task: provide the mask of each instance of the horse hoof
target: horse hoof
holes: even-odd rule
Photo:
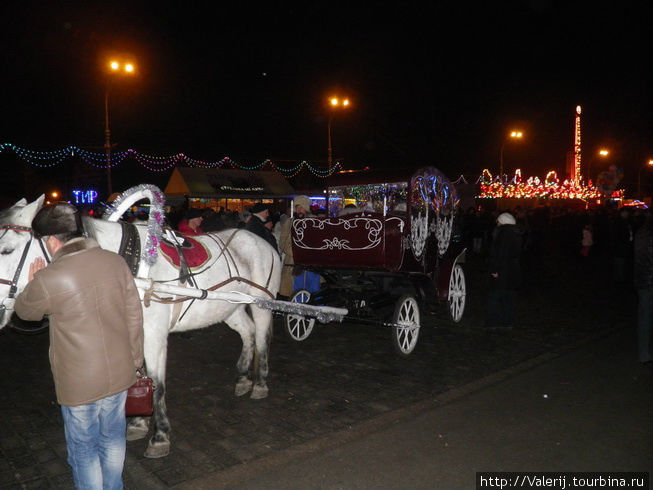
[[[126,434],[126,440],[129,441],[139,440],[145,438],[148,433],[148,427],[136,426],[128,426]]]
[[[267,397],[268,395],[268,388],[267,386],[255,385],[252,390],[252,392],[250,396],[251,399],[263,399]]]
[[[235,389],[235,395],[238,396],[242,396],[246,394],[252,389],[252,385],[253,385],[252,381],[248,379],[241,379],[241,380],[237,382]]]
[[[170,442],[154,443],[150,442],[144,454],[145,458],[160,458],[164,457],[168,455],[170,451]]]

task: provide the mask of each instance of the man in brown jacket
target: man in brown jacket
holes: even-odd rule
[[[56,204],[41,208],[31,224],[36,235],[43,237],[53,260],[47,267],[41,258],[30,264],[30,282],[16,300],[15,311],[22,319],[36,321],[48,315],[50,323],[50,347],[49,354],[57,398],[62,410],[69,461],[77,488],[122,488],[122,474],[126,445],[125,439],[126,421],[124,409],[127,389],[135,382],[137,369],[143,367],[143,329],[142,310],[139,295],[128,267],[119,255],[101,249],[94,240],[82,238],[78,209],[69,204]]]

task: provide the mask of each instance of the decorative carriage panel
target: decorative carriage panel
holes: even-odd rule
[[[341,217],[324,219],[310,217],[295,219],[292,226],[293,253],[295,264],[320,266],[385,268],[385,252],[384,217],[376,213],[363,213]]]

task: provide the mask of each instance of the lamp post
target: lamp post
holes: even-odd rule
[[[637,194],[638,198],[641,198],[641,172],[643,168],[649,168],[653,167],[653,159],[649,159],[646,166],[640,167],[640,168],[638,172],[638,179]]]
[[[328,170],[330,171],[332,167],[333,162],[332,151],[332,145],[331,128],[335,110],[344,110],[350,108],[350,100],[347,98],[342,99],[336,96],[332,96],[329,100],[329,105],[328,132]]]
[[[500,165],[499,174],[500,182],[503,182],[503,159],[504,147],[506,142],[512,140],[520,140],[523,136],[523,132],[519,130],[512,130],[508,135],[502,142],[500,150]]]
[[[105,144],[104,144],[107,162],[106,166],[107,184],[107,199],[112,193],[111,164],[111,140],[109,112],[109,102],[111,82],[113,78],[113,75],[121,74],[126,75],[133,75],[135,72],[135,65],[130,62],[123,63],[117,60],[111,60],[108,65],[108,74],[105,92]]]

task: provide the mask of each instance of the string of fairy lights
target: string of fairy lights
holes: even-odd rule
[[[77,157],[87,164],[100,169],[113,168],[130,159],[135,161],[148,170],[154,172],[163,172],[178,166],[184,166],[200,168],[230,168],[250,171],[268,169],[273,169],[281,172],[284,176],[289,178],[293,177],[303,170],[307,170],[317,177],[326,178],[343,169],[340,162],[335,162],[330,169],[325,169],[305,161],[289,166],[281,165],[269,159],[257,164],[247,165],[235,161],[228,157],[215,161],[205,161],[192,158],[182,153],[166,156],[156,156],[144,154],[132,149],[119,152],[112,152],[107,163],[107,153],[87,150],[76,146],[69,146],[61,149],[50,151],[37,151],[15,145],[11,143],[0,143],[0,154],[4,152],[12,152],[22,160],[31,165],[42,168],[50,168],[61,164],[70,158]]]
[[[526,199],[530,198],[547,199],[578,199],[587,200],[607,197],[618,198],[623,198],[623,190],[606,190],[593,185],[591,181],[586,185],[582,182],[569,179],[561,182],[555,171],[549,171],[543,182],[537,177],[529,177],[525,182],[522,178],[521,170],[517,169],[513,178],[505,183],[493,178],[489,170],[485,169],[477,182],[480,186],[480,192],[477,198],[509,198]]]

